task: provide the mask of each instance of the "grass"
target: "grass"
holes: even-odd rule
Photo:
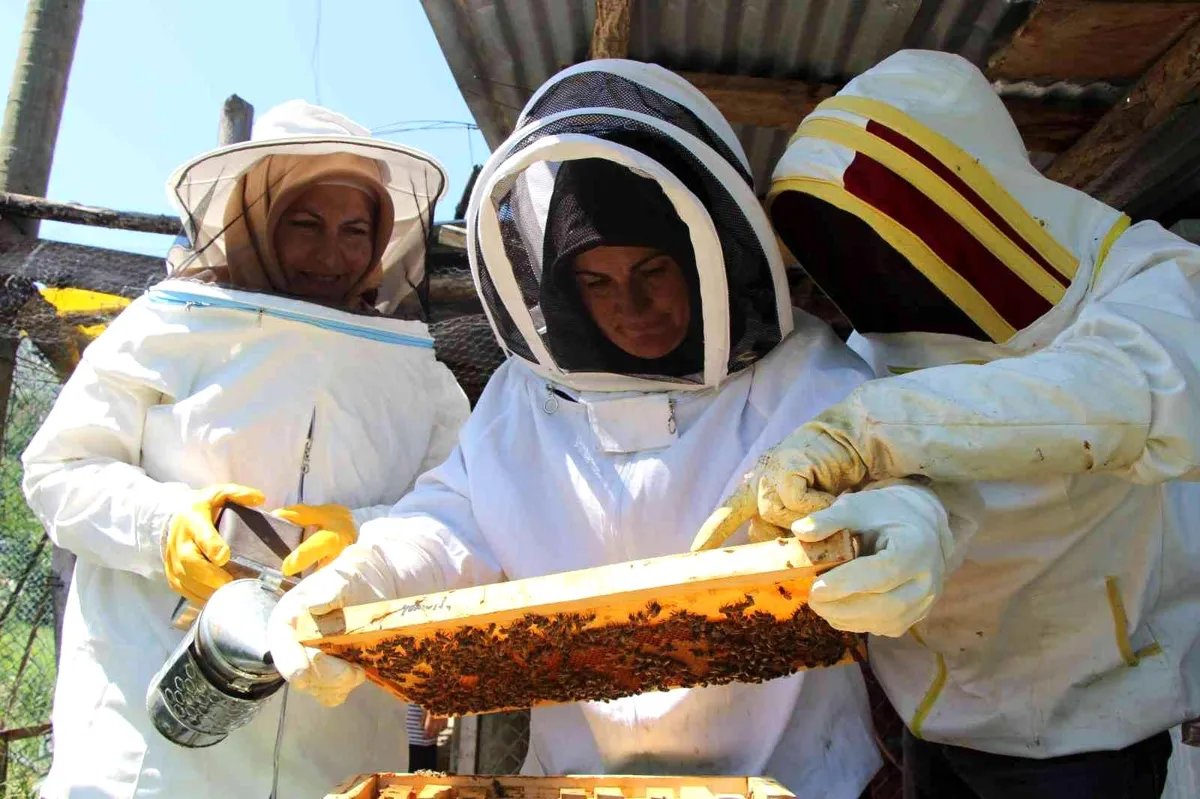
[[[52,699],[56,669],[53,628],[49,624],[43,624],[38,628],[20,683],[12,684],[20,668],[20,663],[32,629],[29,623],[10,619],[0,631],[0,711],[3,715],[3,728],[31,726],[48,721]]]
[[[7,604],[16,582],[23,575],[44,532],[25,504],[20,486],[21,474],[19,456],[51,405],[58,385],[52,373],[23,340],[19,352],[13,390],[7,410],[6,436],[0,447],[0,608]],[[50,571],[50,550],[46,547],[0,631],[0,728],[9,729],[39,725],[49,722],[56,672],[53,618],[46,601],[46,584]],[[9,799],[36,798],[37,788],[50,766],[48,734],[9,743],[7,780],[0,788],[0,795]],[[20,665],[32,635],[32,643],[23,671]]]
[[[48,624],[41,624],[35,632],[30,653],[19,683],[15,682],[23,654],[33,628],[29,622],[9,618],[0,632],[0,712],[8,710],[2,726],[8,729],[37,725],[49,721],[56,670],[53,627]],[[36,797],[38,785],[49,767],[49,735],[39,736],[9,743],[8,778],[2,788],[5,799],[23,799]]]

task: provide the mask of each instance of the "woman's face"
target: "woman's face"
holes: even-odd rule
[[[674,258],[654,248],[626,246],[599,246],[578,255],[574,263],[575,277],[583,303],[600,330],[613,344],[634,357],[652,359],[666,356],[678,347],[687,336],[691,315],[689,289],[681,267]]]
[[[342,185],[314,185],[297,197],[281,216],[274,234],[274,247],[280,266],[288,278],[290,288],[295,295],[322,300],[341,300],[364,274],[372,261],[375,236],[374,207],[368,196],[356,188]]]

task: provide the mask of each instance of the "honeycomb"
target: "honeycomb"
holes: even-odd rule
[[[561,776],[535,777],[505,776],[453,776],[423,772],[416,774],[386,773],[354,777],[324,799],[795,799],[792,793],[770,779],[738,777],[620,776],[575,777]]]
[[[703,574],[704,579],[683,581],[685,570],[657,569],[633,591],[604,592],[623,575],[620,566],[520,582],[546,587],[554,594],[571,587],[580,594],[569,601],[527,602],[533,590],[514,583],[418,598],[406,605],[363,606],[361,628],[308,641],[326,652],[362,666],[371,679],[395,695],[439,715],[458,716],[526,708],[542,704],[610,700],[651,691],[770,680],[802,670],[844,663],[860,653],[861,642],[856,635],[834,630],[807,606],[808,589],[820,568],[794,567],[786,549],[763,550],[779,568],[727,577]],[[721,565],[720,553],[699,553],[693,557]],[[679,584],[654,584],[663,574],[681,579]],[[504,606],[496,612],[473,612],[498,602]],[[771,547],[775,544],[755,544],[740,549]],[[509,594],[523,601],[500,602]]]

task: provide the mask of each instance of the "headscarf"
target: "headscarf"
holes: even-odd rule
[[[697,271],[689,232],[658,184],[606,159],[586,159],[566,162],[559,167],[550,204],[544,246],[540,301],[546,324],[548,345],[557,363],[566,370],[607,372],[644,376],[684,377],[704,371],[704,356],[702,309]],[[690,318],[687,336],[675,350],[658,359],[645,359],[630,355],[609,340],[595,323],[581,298],[573,266],[576,256],[598,246],[649,246],[671,256],[680,266],[689,289]]]
[[[392,233],[394,222],[394,207],[388,192],[383,167],[378,161],[347,153],[336,153],[316,156],[269,155],[255,163],[239,179],[226,206],[223,232],[226,266],[216,267],[186,264],[173,276],[205,279],[243,289],[288,295],[292,294],[289,277],[278,261],[274,246],[274,235],[279,221],[295,199],[311,186],[323,184],[352,185],[372,197],[375,211],[374,243],[371,261],[341,300],[342,307],[358,311],[369,305],[382,279],[381,260]]]

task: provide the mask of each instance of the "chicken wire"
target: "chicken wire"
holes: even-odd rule
[[[519,773],[524,763],[529,745],[529,711],[516,711],[479,716],[476,773],[502,775]]]
[[[33,797],[51,762],[49,725],[56,671],[55,618],[56,583],[51,564],[53,546],[25,503],[21,489],[20,454],[52,406],[61,384],[54,370],[26,336],[17,343],[11,391],[6,412],[0,468],[0,670],[0,795],[7,797]]]

